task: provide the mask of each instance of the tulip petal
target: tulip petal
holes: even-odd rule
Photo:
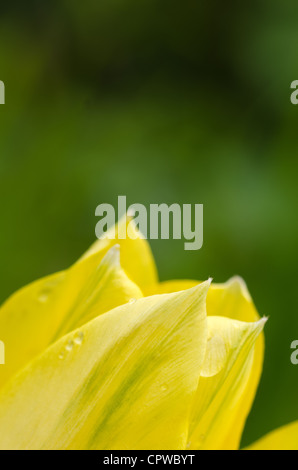
[[[119,244],[121,249],[121,263],[128,275],[142,290],[146,287],[157,284],[158,279],[157,270],[150,246],[146,239],[144,239],[141,233],[137,228],[132,217],[126,215],[120,220],[118,224],[109,231],[104,238],[97,240],[83,256],[83,259],[95,253],[100,253],[105,254],[114,244]],[[113,235],[114,238],[109,239]]]
[[[218,315],[246,322],[256,322],[261,319],[255,307],[244,280],[240,276],[235,276],[225,283],[221,284],[212,284],[207,297],[207,312],[208,316]],[[238,414],[235,414],[233,426],[232,427],[233,431],[227,437],[224,447],[228,449],[238,448],[247,417],[251,409],[259,383],[263,368],[265,344],[265,339],[263,331],[261,331],[255,343],[249,379],[244,390],[242,396],[238,409]]]
[[[221,316],[230,318],[241,321],[253,322],[259,320],[260,318],[256,310],[246,285],[244,280],[240,276],[235,276],[225,283],[219,284],[213,283],[209,292],[207,301],[208,303],[208,316]]]
[[[119,307],[95,319],[57,342],[6,385],[0,394],[0,449],[130,449],[185,449],[188,432],[189,415],[205,354],[207,341],[206,298],[209,281],[193,289],[175,294],[148,297]]]
[[[222,317],[208,317],[208,338],[206,355],[192,411],[189,430],[188,449],[238,449],[241,436],[239,429],[234,427],[235,420],[240,419],[242,424],[242,415],[243,397],[249,384],[254,355],[254,346],[257,338],[262,331],[266,320],[264,319],[254,323],[241,322]]]
[[[244,281],[240,276],[235,276],[225,283],[212,283],[209,290],[207,300],[207,312],[208,316],[221,316],[235,319],[236,320],[252,322],[260,320],[260,318],[254,306],[250,294]],[[149,286],[143,291],[145,295],[150,295],[176,292],[191,288],[199,284],[201,281],[189,280],[173,280],[171,281],[166,281]]]
[[[270,433],[246,449],[248,450],[298,450],[298,422],[294,422]]]
[[[257,322],[260,318],[245,283],[242,278],[236,276],[225,283],[220,284],[212,283],[209,290],[207,298],[207,316],[219,316],[239,320],[245,322]],[[264,357],[264,335],[262,331],[255,344],[253,356],[253,364],[250,369],[250,377],[248,381],[242,397],[242,404],[239,408],[239,412],[234,421],[233,428],[233,433],[228,437],[224,445],[227,448],[234,448],[239,441],[248,415],[254,399],[261,375]],[[180,291],[197,285],[199,281],[176,280],[178,281],[169,281],[160,283],[144,291],[145,295],[156,293],[162,293]],[[218,354],[221,354],[221,348],[218,344]]]
[[[165,281],[158,283],[153,284],[146,286],[143,290],[144,295],[147,296],[158,294],[172,293],[189,289],[198,285],[199,283],[198,281],[186,280],[172,280],[170,281]],[[211,283],[210,290],[211,289],[212,285]]]
[[[1,340],[5,343],[6,357],[6,365],[0,369],[0,387],[8,380],[8,378],[60,337],[97,316],[127,302],[132,298],[142,298],[142,292],[127,276],[121,268],[119,258],[119,247],[113,247],[101,261],[101,254],[96,254],[75,265],[67,271],[36,282],[18,292],[5,303],[0,310],[0,324]]]
[[[260,318],[254,306],[250,294],[244,281],[240,276],[235,276],[225,283],[212,283],[209,290],[207,300],[207,312],[208,316],[221,316],[231,318],[242,321],[254,322],[259,320]],[[200,281],[190,280],[173,280],[159,283],[150,286],[144,289],[144,295],[150,295],[177,292],[194,287],[200,283]]]

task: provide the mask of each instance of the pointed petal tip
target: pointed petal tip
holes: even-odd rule
[[[252,300],[246,283],[242,277],[238,275],[235,275],[232,277],[225,283],[227,287],[228,287],[236,292],[240,293],[250,301]]]
[[[110,248],[103,258],[100,264],[108,262],[115,266],[116,267],[120,267],[120,246],[119,244],[115,244]]]
[[[210,277],[205,281],[201,282],[194,286],[188,289],[189,290],[199,291],[203,288],[202,287],[207,290],[208,290],[213,280],[214,279]]]
[[[253,323],[254,325],[254,330],[258,337],[261,333],[262,333],[268,320],[268,317],[262,317],[261,319]]]
[[[132,207],[130,207],[127,212],[127,218],[131,219],[132,218],[135,216],[136,210]]]
[[[196,296],[201,296],[204,298],[204,302],[208,301],[207,300],[207,296],[210,286],[212,282],[212,278],[209,278],[209,279],[196,285],[197,286],[195,286],[180,292],[187,292],[192,293]]]
[[[266,325],[266,324],[269,320],[269,316],[263,316],[259,322],[264,326]]]

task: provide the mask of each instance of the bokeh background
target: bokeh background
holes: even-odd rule
[[[15,0],[1,5],[0,32],[0,78],[6,84],[6,105],[0,107],[0,185],[1,197],[0,264],[1,302],[16,289],[42,276],[66,267],[76,260],[94,239],[95,207],[102,202],[116,203],[118,195],[126,195],[129,203],[204,203],[204,247],[198,252],[185,252],[181,241],[153,241],[151,245],[158,264],[161,279],[184,277],[202,279],[212,276],[216,282],[224,281],[236,273],[245,278],[261,315],[271,316],[266,328],[267,347],[263,378],[243,439],[244,445],[274,428],[298,418],[297,390],[298,368],[290,363],[290,343],[298,338],[297,288],[298,240],[297,136],[298,108],[290,103],[290,83],[298,78],[298,1],[254,0],[245,3],[234,0],[183,0],[103,0],[99,1],[55,0],[48,2]]]

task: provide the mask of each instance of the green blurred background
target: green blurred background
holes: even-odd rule
[[[102,202],[116,204],[118,195],[127,195],[128,203],[204,203],[204,248],[196,252],[183,251],[183,241],[155,241],[151,243],[161,278],[206,278],[211,275],[217,283],[237,273],[245,278],[261,315],[271,316],[266,328],[267,348],[263,378],[243,439],[244,445],[274,428],[298,418],[297,392],[298,369],[290,363],[290,343],[298,338],[297,291],[298,234],[297,143],[298,108],[290,103],[290,83],[298,78],[298,3],[273,0],[227,1],[112,0],[90,1],[64,0],[45,2],[19,0],[2,5],[0,24],[0,78],[6,84],[6,105],[0,107],[1,266],[0,271],[0,301],[25,284],[46,274],[63,269],[75,261],[94,239],[95,207]]]

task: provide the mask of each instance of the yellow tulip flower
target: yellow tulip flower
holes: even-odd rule
[[[155,266],[149,246],[136,230],[134,239],[101,239],[70,269],[38,281],[22,289],[5,302],[0,309],[0,337],[5,347],[6,364],[0,366],[0,449],[83,449],[126,450],[239,449],[243,429],[255,395],[262,369],[264,345],[263,330],[266,319],[260,319],[243,280],[235,277],[223,285],[209,282],[175,281],[159,283]],[[255,449],[298,449],[298,424],[294,423],[266,437],[250,448]]]

